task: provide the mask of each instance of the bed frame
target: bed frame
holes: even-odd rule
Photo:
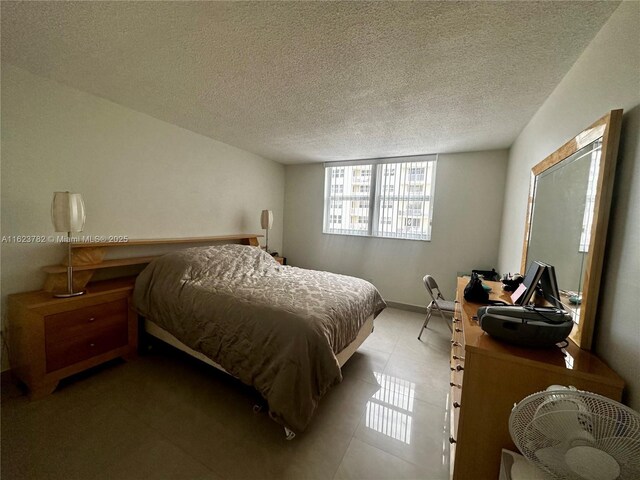
[[[144,332],[188,354],[193,357],[206,363],[228,374],[230,374],[223,367],[201,353],[192,349],[183,343],[174,336],[153,322],[147,319],[142,319],[141,326],[144,330]],[[357,350],[368,336],[372,333],[374,325],[373,322],[373,315],[370,315],[360,329],[356,338],[340,352],[335,355],[341,368],[345,364]]]
[[[220,236],[142,239],[115,238],[110,241],[78,242],[72,243],[72,263],[74,274],[74,290],[79,291],[84,288],[97,270],[148,264],[160,255],[150,256],[105,259],[109,250],[116,247],[146,247],[162,245],[175,245],[186,246],[220,244],[237,242],[246,245],[260,247],[258,239],[264,235],[257,234],[234,234]],[[150,335],[228,374],[224,368],[204,355],[188,347],[168,332],[147,319],[141,319],[139,337],[141,344],[139,350],[143,351],[145,347],[144,342],[145,333]],[[43,289],[48,292],[66,287],[67,276],[66,254],[62,264],[45,266],[41,269],[48,274]],[[349,345],[336,355],[340,368],[351,357],[373,330],[373,316],[370,316],[360,329],[358,335]],[[285,427],[286,438],[290,440],[295,437],[295,433]]]
[[[215,362],[200,352],[192,349],[183,343],[174,336],[153,322],[145,318],[140,317],[140,333],[139,337],[144,343],[145,334],[149,335],[184,352],[193,357],[231,376],[221,365]],[[368,336],[372,333],[374,326],[374,316],[370,315],[360,329],[355,339],[341,351],[335,355],[341,368],[357,350]],[[291,440],[295,437],[296,433],[284,426],[286,439]],[[262,410],[262,406],[256,404],[253,408],[254,412],[256,413]],[[146,348],[143,342],[141,348]]]

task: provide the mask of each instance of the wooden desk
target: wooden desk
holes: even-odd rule
[[[462,276],[458,281],[451,355],[450,431],[451,435],[451,475],[454,480],[498,479],[501,448],[517,451],[508,431],[508,421],[513,405],[529,395],[545,389],[552,384],[565,385],[592,392],[620,401],[624,385],[623,380],[592,353],[580,349],[572,343],[567,348],[531,349],[513,346],[494,339],[482,330],[474,318],[480,305],[466,302],[463,297],[464,288],[468,282],[468,278]],[[498,299],[511,303],[509,295],[501,290],[501,282],[483,282],[492,287],[491,299]]]

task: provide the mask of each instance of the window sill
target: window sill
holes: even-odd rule
[[[422,238],[407,238],[399,237],[383,236],[364,234],[347,234],[343,233],[327,232],[323,231],[322,234],[325,235],[331,235],[343,237],[353,237],[358,238],[377,239],[390,240],[413,241],[424,242],[431,243],[431,238],[426,239]]]

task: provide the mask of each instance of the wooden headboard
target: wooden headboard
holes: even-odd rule
[[[146,264],[159,256],[149,256],[120,258],[104,260],[108,249],[118,247],[166,245],[227,243],[236,241],[242,244],[254,246],[259,246],[258,238],[264,236],[256,234],[236,234],[232,235],[197,237],[147,239],[135,239],[124,241],[84,242],[72,243],[72,263],[74,275],[74,289],[81,290],[87,285],[97,270],[103,269]],[[52,291],[65,288],[67,280],[67,255],[61,264],[42,267],[43,271],[47,273],[44,287],[44,291]]]

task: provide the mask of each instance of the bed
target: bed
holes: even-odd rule
[[[342,380],[341,367],[373,329],[373,320],[386,306],[377,289],[370,283],[354,277],[281,265],[259,248],[242,245],[221,245],[186,249],[163,256],[155,260],[138,276],[134,293],[134,305],[144,320],[146,332],[228,373],[256,389],[266,401],[271,417],[284,426],[288,439],[306,429],[320,400],[329,388]]]

